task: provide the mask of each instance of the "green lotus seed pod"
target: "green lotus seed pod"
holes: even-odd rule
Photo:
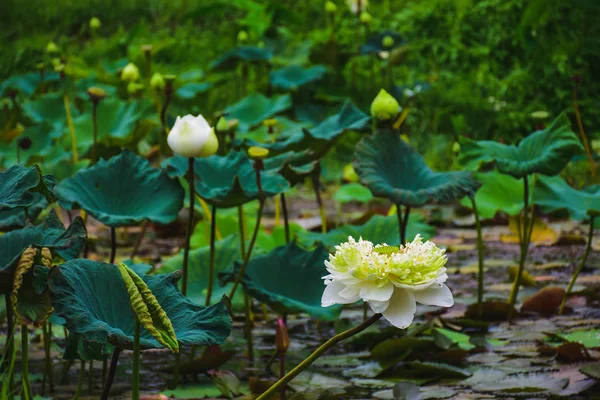
[[[106,91],[104,89],[97,87],[92,87],[88,88],[87,93],[91,100],[95,101],[99,101],[105,98],[107,95]]]
[[[216,130],[219,132],[227,132],[229,129],[229,124],[226,118],[225,117],[221,117],[218,121],[216,125]]]
[[[378,94],[373,101],[371,105],[371,116],[379,120],[385,121],[394,118],[400,112],[401,108],[397,100],[386,91],[383,89],[381,89]]]
[[[134,82],[138,80],[140,76],[140,74],[139,70],[135,64],[131,63],[128,63],[123,69],[121,73],[121,79],[124,81],[130,82]]]
[[[90,29],[95,30],[99,29],[101,27],[101,23],[100,19],[96,17],[92,17],[89,22],[89,25]]]
[[[367,12],[365,11],[361,12],[361,13],[359,18],[361,23],[366,24],[368,24],[372,22],[372,16]]]
[[[161,73],[155,72],[152,76],[150,82],[151,87],[157,90],[164,90],[166,83],[164,78]]]
[[[455,153],[459,153],[461,148],[460,143],[458,142],[454,142],[452,147],[452,151]]]
[[[549,117],[549,113],[546,111],[542,110],[538,110],[538,111],[531,112],[530,116],[534,119],[545,119]]]
[[[274,127],[278,124],[278,120],[274,118],[270,118],[272,119],[267,119],[262,121],[263,126],[270,128]]]
[[[237,40],[241,43],[245,43],[249,38],[249,36],[247,32],[243,30],[242,30],[238,32],[237,36]]]
[[[50,54],[55,54],[60,52],[60,50],[58,46],[53,42],[52,41],[48,43],[46,47],[46,52]]]
[[[393,45],[394,47],[395,42],[394,38],[390,36],[385,36],[382,40],[382,45],[386,48],[391,48]]]
[[[327,1],[325,4],[325,11],[330,14],[335,14],[337,11],[337,5],[332,1]]]
[[[265,148],[257,146],[253,146],[248,149],[248,153],[249,157],[256,160],[260,160],[264,159],[268,156],[269,152],[269,150]]]

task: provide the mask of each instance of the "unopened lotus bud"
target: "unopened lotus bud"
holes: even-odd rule
[[[290,344],[290,340],[287,328],[284,321],[280,318],[277,322],[276,331],[276,337],[275,342],[278,353],[284,353],[289,348]]]
[[[400,112],[401,108],[397,100],[386,91],[382,88],[371,104],[371,116],[377,119],[382,121],[389,120],[395,117]]]
[[[123,69],[121,73],[121,79],[124,81],[130,82],[134,82],[138,80],[140,76],[140,74],[139,70],[135,64],[131,63],[128,63]]]
[[[325,11],[329,14],[335,14],[337,11],[337,5],[332,1],[327,1],[325,4]]]
[[[60,52],[60,51],[59,47],[52,41],[48,43],[46,47],[46,52],[49,54],[56,54]]]
[[[106,91],[104,89],[97,87],[92,87],[88,88],[87,93],[92,102],[98,102],[106,97],[107,95]]]
[[[142,90],[144,86],[142,84],[135,82],[131,81],[133,82],[129,82],[127,86],[127,90],[129,94],[135,94]]]
[[[151,87],[155,89],[156,90],[164,90],[166,83],[164,78],[162,74],[155,72],[152,76],[150,82]]]
[[[383,47],[388,48],[392,48],[390,47],[394,46],[395,42],[394,38],[388,35],[389,36],[385,36],[382,40],[382,43]]]
[[[216,130],[219,132],[225,132],[229,131],[229,124],[226,118],[224,117],[220,117],[216,125]]]
[[[238,42],[243,43],[247,42],[249,38],[249,36],[247,32],[243,30],[242,30],[238,32],[237,37]]]
[[[372,16],[367,12],[365,11],[361,12],[361,13],[359,18],[361,23],[366,24],[370,24],[372,21]]]
[[[89,25],[90,29],[94,31],[99,29],[101,27],[101,23],[100,19],[96,17],[92,17],[89,22]]]

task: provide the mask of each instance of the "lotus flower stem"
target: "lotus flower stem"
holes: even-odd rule
[[[477,234],[478,260],[478,291],[477,295],[479,310],[480,317],[482,317],[483,309],[482,307],[484,291],[484,248],[480,217],[476,204],[475,195],[473,194],[470,198],[475,219]]]
[[[71,138],[71,142],[73,155],[73,162],[75,165],[78,161],[77,140],[75,134],[75,130],[71,113],[70,102],[66,85],[66,78],[64,72],[61,72],[61,76],[62,80],[64,93],[63,96],[63,100],[67,122],[69,129]]]
[[[211,223],[210,242],[209,271],[209,275],[205,305],[208,306],[211,304],[211,300],[213,289],[214,274],[215,260],[215,247],[216,225],[216,216],[217,208],[213,204],[212,210]]]
[[[577,268],[574,272],[570,282],[568,286],[562,301],[559,309],[558,316],[563,314],[567,299],[573,288],[573,287],[587,260],[590,252],[593,238],[594,227],[595,217],[590,215],[590,225],[588,235],[588,239],[584,253],[581,261]]]
[[[253,333],[253,319],[251,305],[252,307],[252,301],[250,297],[247,293],[244,293],[245,317],[245,330],[247,345],[247,350],[248,360],[251,367],[254,366],[254,356]]]
[[[281,351],[280,353],[279,351],[280,369],[280,379],[284,379],[286,372],[286,366],[285,368],[286,356],[285,358],[286,353],[285,351]],[[280,390],[280,398],[281,400],[285,400],[286,398],[286,385],[282,383]]]
[[[145,220],[142,224],[142,229],[140,234],[138,238],[130,255],[130,259],[134,260],[133,259],[137,254],[145,236],[149,224],[149,220]]]
[[[405,207],[404,216],[402,214],[402,208],[400,204],[396,204],[397,209],[397,213],[399,228],[400,241],[400,245],[406,244],[406,233],[408,222],[410,211],[410,207],[407,206]]]
[[[21,338],[22,352],[21,356],[22,362],[21,372],[22,388],[21,387],[23,398],[26,400],[32,399],[32,395],[30,382],[29,377],[29,367],[28,346],[29,342],[27,325],[23,324],[21,326]]]
[[[134,327],[134,339],[133,354],[132,377],[132,400],[140,400],[140,375],[139,377],[140,369],[140,321],[136,316]]]
[[[162,107],[160,113],[160,118],[162,130],[162,135],[160,136],[159,145],[161,149],[163,154],[165,154],[168,147],[166,142],[166,138],[169,132],[167,125],[166,114],[167,116],[167,110],[170,103],[173,91],[173,83],[170,79],[166,83],[164,91],[165,95],[165,99]]]
[[[108,366],[108,357],[105,353],[103,357],[102,369],[102,373],[101,378],[102,378],[102,382],[105,382],[107,378]]]
[[[88,384],[88,394],[91,395],[93,391],[93,365],[94,361],[92,358],[89,362]]]
[[[188,160],[188,172],[189,194],[189,206],[188,225],[186,235],[186,241],[184,251],[183,267],[182,290],[183,295],[187,297],[188,273],[188,269],[190,242],[193,228],[194,208],[195,204],[194,197],[195,192],[194,173],[194,158],[190,157]]]
[[[110,368],[108,374],[104,383],[103,394],[102,392],[101,400],[108,400],[109,395],[116,372],[117,367],[121,349],[115,346],[111,359]]]
[[[321,196],[320,189],[320,182],[318,174],[314,174],[312,177],[313,188],[315,193],[317,203],[319,208],[321,220],[321,230],[323,234],[326,234],[328,230],[327,223],[327,219],[325,207]]]
[[[3,380],[3,384],[0,393],[0,399],[9,399],[9,393],[13,393],[14,374],[16,357],[16,348],[13,343],[14,339],[14,330],[17,326],[13,326],[13,329],[7,333],[7,341],[10,340],[10,341],[4,349],[11,352],[9,353],[7,352],[0,361],[0,364],[6,362],[9,368],[5,368],[4,371],[8,371],[8,376],[6,380]]]
[[[284,221],[285,236],[286,244],[290,242],[290,236],[289,219],[287,205],[286,198],[284,193],[281,193],[280,197],[281,201],[281,205],[282,213]]]
[[[318,348],[309,356],[277,382],[266,391],[254,400],[265,400],[271,398],[271,396],[279,390],[282,385],[286,385],[288,383],[300,373],[315,361],[324,353],[329,349],[338,343],[361,332],[379,320],[382,316],[382,314],[375,314],[368,319],[355,327],[354,327],[333,337],[327,341]]]
[[[51,357],[51,346],[52,324],[46,321],[42,327],[43,340],[45,355],[45,366],[42,387],[43,395],[45,394],[46,378],[49,386],[50,392],[54,392],[53,369],[53,365]]]
[[[97,163],[98,159],[97,158],[97,142],[98,132],[97,111],[97,107],[99,102],[97,100],[93,100],[92,103],[92,110],[93,132],[93,139],[92,158],[92,162],[93,164]]]
[[[114,227],[110,227],[111,244],[110,263],[114,264],[116,256],[116,231]],[[90,365],[91,363],[93,361],[90,361]]]
[[[78,380],[76,392],[74,395],[73,400],[78,400],[81,394],[85,373],[85,361],[81,360]]]
[[[587,137],[584,130],[578,104],[577,95],[577,87],[578,85],[576,81],[573,91],[573,106],[577,124],[581,139],[585,149],[590,165],[591,172],[594,179],[596,181],[598,180],[597,167],[593,157]]]
[[[241,206],[238,206],[238,223],[240,239],[240,253],[241,259],[245,259],[245,233],[246,229],[245,222],[245,218],[243,210],[243,205],[239,205]]]
[[[7,320],[7,335],[4,350],[5,348],[4,360],[7,365],[9,365],[13,362],[14,332],[15,328],[13,312],[12,306],[10,298],[10,293],[6,293],[5,296],[6,320]],[[12,388],[12,376],[10,376],[9,387]]]
[[[244,261],[232,288],[229,295],[229,299],[233,299],[238,286],[243,278],[245,271],[252,253],[253,248],[255,244],[260,228],[265,201],[262,195],[259,200],[259,206],[257,214],[257,220],[250,243]]]

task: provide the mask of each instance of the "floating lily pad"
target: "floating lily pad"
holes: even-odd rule
[[[237,67],[240,62],[258,62],[270,60],[274,54],[269,50],[251,46],[240,46],[225,53],[216,60],[211,63],[210,68],[212,69],[227,70],[231,70]]]
[[[480,185],[473,177],[471,172],[463,171],[442,173],[432,171],[419,154],[396,133],[389,131],[381,131],[371,136],[365,137],[357,146],[354,167],[362,183],[369,188],[375,196],[387,198],[395,204],[416,207],[420,207],[427,204],[450,204],[467,195],[475,194]]]
[[[295,90],[304,85],[322,79],[326,72],[326,68],[321,65],[317,65],[307,68],[297,65],[293,65],[271,72],[270,77],[271,83],[273,87],[284,90]]]
[[[214,155],[206,158],[196,158],[194,162],[195,184],[197,194],[211,204],[221,208],[226,208],[238,206],[259,198],[259,193],[252,161],[245,152],[231,151],[225,156]],[[266,197],[270,197],[283,192],[289,188],[289,183],[274,169],[266,169],[260,172],[262,188]],[[163,165],[170,177],[185,177],[188,167],[188,160],[180,156],[174,156],[164,161]]]
[[[298,233],[298,240],[304,246],[310,247],[316,243],[321,243],[330,251],[340,244],[347,241],[349,236],[354,237],[357,241],[360,237],[378,244],[385,243],[392,245],[399,243],[399,231],[397,217],[392,215],[388,217],[376,215],[363,225],[357,226],[348,224],[336,229],[332,230],[325,234],[321,233],[307,231]],[[430,239],[435,233],[435,228],[427,224],[422,216],[415,213],[409,214],[409,221],[407,227],[407,240],[411,242],[418,233],[422,236],[424,240]]]
[[[36,165],[31,167],[27,167],[17,164],[5,171],[0,173],[0,211],[11,210],[17,208],[23,208],[28,207],[35,203],[39,198],[35,197],[35,193],[39,193],[49,201],[54,201],[54,195],[52,191],[54,184],[54,177],[50,175],[42,176],[40,168]]]
[[[101,160],[94,166],[78,172],[72,177],[65,180],[56,187],[56,192],[62,207],[68,209],[82,208],[104,224],[112,227],[131,225],[147,220],[157,223],[166,224],[175,220],[179,211],[183,205],[184,191],[178,182],[172,179],[162,170],[153,168],[147,160],[127,150],[107,161]]]
[[[221,286],[218,277],[218,273],[228,273],[232,271],[234,266],[234,262],[240,259],[239,246],[239,237],[232,235],[222,240],[215,243],[215,253],[213,289],[211,297],[211,304],[216,304],[221,300],[222,296],[230,293],[232,284]],[[210,248],[206,246],[198,249],[191,250],[189,254],[188,297],[197,304],[205,304],[209,277],[210,253]],[[158,272],[163,273],[173,272],[182,269],[183,263],[183,249],[180,253],[166,260]],[[243,306],[243,292],[237,292],[232,301],[234,308],[241,309]]]
[[[313,251],[307,251],[302,249],[293,242],[285,246],[277,248],[269,253],[255,257],[248,263],[242,283],[248,294],[271,307],[275,311],[281,314],[307,313],[316,319],[335,320],[341,311],[341,307],[322,307],[321,302],[324,286],[322,277],[328,274],[323,263],[328,257],[328,253],[323,247],[319,247]],[[234,275],[229,274],[229,280],[234,279],[241,267],[240,263],[236,262]]]
[[[474,373],[472,377],[463,382],[466,385],[470,385],[474,391],[499,395],[532,398],[559,392],[568,385],[570,379],[558,379],[549,374],[541,373],[526,373],[510,375],[498,370],[488,369],[480,369]]]
[[[80,217],[76,217],[68,228],[65,228],[59,219],[54,210],[52,210],[41,224],[36,226],[28,226],[19,230],[12,231],[4,235],[0,236],[0,292],[4,293],[9,289],[3,285],[11,281],[12,268],[23,252],[27,247],[32,246],[39,248],[46,247],[55,252],[64,259],[69,260],[77,257],[83,248],[87,237],[84,222]]]
[[[209,90],[212,86],[212,84],[208,82],[201,83],[195,82],[191,82],[183,85],[176,90],[175,95],[182,99],[187,100],[195,98],[198,94],[203,93]]]
[[[581,152],[583,148],[578,137],[571,131],[569,119],[562,114],[544,129],[536,131],[522,140],[517,146],[504,144],[493,141],[475,141],[465,138],[461,138],[461,148],[460,161],[466,168],[477,169],[483,164],[494,163],[501,173],[508,174],[516,178],[520,178],[535,173],[550,176],[558,174],[567,164],[575,154]]]
[[[238,128],[240,132],[247,132],[253,127],[263,122],[263,120],[268,119],[281,112],[288,110],[293,105],[289,94],[268,98],[261,94],[253,94],[226,108],[225,111],[229,118],[233,118],[237,119],[239,123]]]
[[[129,297],[118,269],[115,265],[84,259],[77,259],[58,266],[49,278],[49,288],[53,294],[53,304],[58,315],[65,318],[67,328],[89,342],[102,344],[109,343],[124,349],[133,348],[135,316],[129,306]],[[220,345],[230,334],[232,323],[224,301],[210,307],[198,306],[183,296],[177,289],[177,282],[181,276],[181,271],[170,274],[151,275],[143,275],[142,278],[170,319],[180,344],[185,345]],[[163,347],[142,327],[140,341],[142,348],[159,348]]]
[[[534,196],[535,204],[541,207],[543,211],[547,213],[565,209],[573,219],[580,220],[585,219],[587,215],[600,215],[600,193],[592,191],[578,190],[570,186],[563,178],[558,176],[554,177],[539,177],[536,183]]]

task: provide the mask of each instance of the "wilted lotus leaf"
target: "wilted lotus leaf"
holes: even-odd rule
[[[349,235],[356,240],[362,238],[377,243],[398,244],[399,238],[398,222],[396,216],[385,216],[375,215],[367,222],[361,226],[347,224],[339,228],[332,230],[325,234],[321,233],[307,231],[301,232],[297,235],[299,241],[303,246],[310,247],[317,243],[323,244],[329,251],[333,251],[336,246],[348,240]],[[427,224],[422,216],[413,212],[409,217],[409,221],[407,227],[407,240],[413,240],[418,233],[425,240],[432,238],[435,233],[435,228]]]
[[[307,68],[297,65],[291,65],[272,72],[271,72],[270,77],[271,83],[273,87],[284,90],[294,90],[308,83],[320,80],[324,75],[326,71],[325,67],[321,65],[315,65]]]
[[[291,108],[292,104],[291,98],[289,94],[268,98],[261,94],[253,94],[226,108],[225,112],[229,118],[237,119],[239,124],[238,128],[240,132],[247,132],[253,127],[260,124],[265,120],[270,118],[275,115]]]
[[[271,51],[266,49],[250,46],[240,46],[225,53],[216,60],[211,63],[210,67],[211,69],[226,70],[230,70],[235,69],[240,62],[255,62],[266,61],[272,58],[273,55]]]
[[[460,139],[461,148],[460,161],[466,168],[477,169],[483,164],[494,163],[499,172],[519,178],[535,173],[550,176],[558,174],[567,164],[575,154],[583,150],[580,141],[570,128],[570,122],[565,114],[561,114],[545,129],[536,131],[525,138],[517,146],[508,145],[493,141],[475,141],[465,138]]]
[[[464,171],[441,173],[432,171],[427,165],[421,156],[408,144],[400,138],[398,134],[391,131],[380,131],[373,135],[363,138],[356,148],[354,167],[362,183],[369,188],[375,196],[387,198],[395,204],[413,207],[420,207],[427,204],[450,204],[465,196],[474,194],[480,185],[473,177],[471,172]]]
[[[332,320],[336,318],[342,310],[340,306],[321,308],[321,299],[324,288],[323,278],[327,273],[324,264],[329,255],[322,246],[312,251],[307,251],[302,249],[293,242],[287,245],[277,248],[267,254],[254,257],[248,264],[242,282],[243,286],[249,295],[268,305],[275,311],[281,314],[289,314],[305,312],[317,319]],[[233,274],[223,274],[223,279],[227,281],[235,279],[241,267],[240,263],[236,262]]]
[[[119,263],[117,266],[122,278],[129,297],[131,307],[140,323],[158,342],[173,352],[179,352],[179,345],[171,322],[165,312],[161,307],[156,298],[143,280],[123,263]]]
[[[55,252],[64,259],[69,260],[77,257],[82,250],[87,237],[84,222],[80,217],[76,217],[68,228],[65,228],[59,219],[54,210],[52,210],[40,225],[30,226],[10,232],[4,235],[0,236],[0,293],[7,293],[11,291],[12,281],[12,272],[23,251],[31,246],[38,248],[46,247]]]
[[[107,161],[101,160],[92,167],[77,172],[74,176],[63,181],[55,188],[62,208],[71,209],[81,208],[106,225],[114,227],[132,225],[147,220],[157,223],[166,224],[174,221],[183,204],[184,192],[178,181],[169,178],[163,170],[151,167],[149,161],[127,150]]]
[[[211,204],[221,208],[226,208],[238,206],[259,198],[259,192],[256,180],[254,167],[252,161],[245,152],[231,151],[225,156],[214,155],[206,158],[196,158],[194,162],[195,186],[197,194]],[[278,169],[265,169],[260,172],[263,193],[267,198],[286,191],[289,187],[289,183],[280,175]],[[170,177],[183,177],[187,174],[188,160],[180,156],[175,156],[164,160],[163,165]]]
[[[77,259],[55,267],[55,272],[49,276],[48,286],[53,295],[53,303],[56,313],[65,319],[68,330],[78,334],[85,340],[94,343],[109,343],[124,349],[132,349],[134,340],[134,326],[136,315],[129,306],[130,298],[119,269],[115,265],[83,259]],[[177,289],[177,282],[182,275],[180,271],[171,274],[145,275],[141,279],[158,303],[151,307],[145,302],[148,312],[153,313],[152,308],[158,306],[163,309],[171,323],[180,345],[210,345],[221,344],[229,335],[232,324],[225,302],[221,302],[211,307],[198,306],[183,296]],[[159,348],[163,347],[142,323],[140,342],[143,348]],[[133,284],[138,287],[139,281]],[[167,330],[155,326],[156,329]],[[129,271],[128,276],[134,276]]]
[[[35,203],[37,199],[34,194],[39,193],[43,195],[48,201],[54,201],[54,195],[52,191],[54,184],[54,177],[50,175],[42,176],[40,168],[36,165],[31,167],[27,167],[17,164],[5,171],[0,173],[0,211],[11,210],[11,209],[28,207]]]
[[[541,207],[543,211],[548,213],[563,209],[567,211],[572,218],[578,220],[583,220],[588,215],[600,216],[600,192],[593,190],[578,190],[570,186],[563,178],[557,176],[555,177],[539,177],[536,183],[534,196],[535,204]]]
[[[302,129],[290,134],[279,140],[273,143],[267,143],[263,144],[252,140],[245,140],[236,145],[246,148],[258,145],[269,149],[271,157],[288,152],[301,152],[309,150],[311,160],[318,160],[333,146],[343,133],[349,130],[361,130],[367,127],[370,117],[357,108],[348,100],[344,104],[338,113],[329,117],[315,127],[310,129]]]

